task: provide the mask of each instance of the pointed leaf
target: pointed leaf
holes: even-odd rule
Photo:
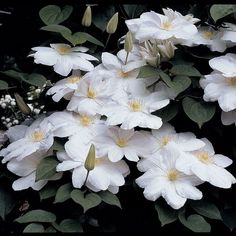
[[[62,25],[52,24],[50,25],[48,25],[41,28],[41,30],[52,32],[63,33],[67,33],[71,34],[72,33],[70,29]]]
[[[23,233],[40,233],[44,232],[44,228],[42,224],[36,223],[32,223],[28,225],[27,225],[23,231]]]
[[[8,83],[2,80],[0,80],[0,90],[3,90],[8,89]]]
[[[72,233],[83,232],[83,229],[79,221],[78,220],[70,219],[64,219],[60,224],[59,226],[60,230],[60,232],[67,233]]]
[[[63,185],[57,190],[54,203],[61,203],[66,201],[67,200],[71,198],[71,196],[70,195],[73,189],[72,185],[70,184],[72,183],[68,183]]]
[[[56,195],[57,189],[59,187],[52,185],[46,185],[44,188],[39,191],[40,201],[42,201],[42,200],[50,198]]]
[[[189,77],[185,76],[184,76],[178,75],[180,76],[175,76],[173,80],[172,81],[172,88],[175,92],[176,96],[177,95],[187,89],[191,84],[191,79]]]
[[[216,5],[212,5],[210,9],[210,14],[213,19],[215,22],[220,19],[228,15],[236,12],[236,4],[214,4]]]
[[[117,196],[108,191],[103,191],[99,193],[99,195],[104,202],[110,205],[114,205],[120,207],[118,208],[122,208],[119,200]]]
[[[176,65],[171,68],[170,72],[174,75],[182,75],[186,76],[201,77],[201,73],[195,68],[193,66],[184,64],[179,64],[181,65]]]
[[[139,73],[137,77],[138,78],[159,78],[159,76],[158,72],[156,68],[148,65],[147,65],[140,67]]]

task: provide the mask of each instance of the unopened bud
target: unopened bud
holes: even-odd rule
[[[95,160],[96,156],[95,151],[95,146],[92,144],[90,147],[86,160],[84,166],[85,166],[86,170],[90,171],[94,169],[95,165]]]
[[[91,25],[92,21],[92,13],[90,5],[89,7],[88,5],[84,13],[81,24],[86,27],[89,27]]]
[[[162,57],[162,61],[165,61],[170,59],[174,57],[175,51],[175,49],[177,49],[171,41],[168,41],[164,42],[164,43],[157,46],[159,50]]]
[[[18,93],[14,93],[14,96],[17,104],[19,108],[23,114],[28,115],[31,113],[31,110],[29,106],[25,103],[23,99]]]
[[[116,30],[118,25],[118,12],[114,14],[109,21],[106,27],[106,31],[108,34],[112,34],[115,33]]]
[[[133,48],[133,44],[132,35],[130,31],[129,31],[126,35],[125,39],[124,48],[127,53],[131,52]]]

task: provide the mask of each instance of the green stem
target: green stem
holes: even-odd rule
[[[83,185],[85,186],[89,175],[89,170],[86,175],[86,177]]]
[[[111,35],[112,34],[109,34],[107,40],[105,44],[104,50],[104,52],[106,48],[110,39]]]
[[[125,61],[125,65],[126,65],[128,60],[129,52],[127,52]]]

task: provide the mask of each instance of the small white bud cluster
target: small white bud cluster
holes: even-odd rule
[[[44,105],[40,105],[38,104],[40,103],[36,102],[32,104],[28,104],[27,102],[27,104],[31,110],[35,115],[38,115],[41,111],[42,110],[43,110],[45,106]],[[43,111],[44,114],[46,111]]]
[[[6,126],[8,128],[12,127],[10,126],[18,125],[19,124],[19,120],[14,117],[8,117],[2,116],[1,119],[2,124]]]
[[[7,95],[3,95],[0,100],[0,105],[2,109],[8,108],[10,107],[14,107],[16,106],[16,102],[14,98],[10,97],[12,96],[8,94]]]
[[[44,89],[45,86],[46,88],[46,84],[43,88],[38,88],[34,86],[32,86],[31,85],[30,90],[31,91],[27,92],[27,99],[29,100],[33,100],[39,97],[41,93]]]

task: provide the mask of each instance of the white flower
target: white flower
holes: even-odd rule
[[[209,64],[214,71],[210,74],[205,76],[206,79],[201,79],[200,82],[201,87],[204,89],[204,95],[203,97],[205,101],[218,101],[219,105],[223,111],[227,112],[232,110],[236,108],[236,55],[229,53],[224,56],[217,57],[210,60]]]
[[[203,181],[206,181],[213,185],[217,187],[224,188],[230,188],[232,184],[236,182],[236,179],[226,170],[224,168],[232,164],[232,160],[225,156],[220,154],[215,154],[214,149],[211,143],[205,138],[204,138],[205,146],[201,149],[197,151],[191,152],[193,153],[187,155],[183,155],[177,160],[176,165],[177,169],[187,174],[194,174]]]
[[[134,131],[134,129],[128,130],[124,130],[120,128],[115,126],[116,127],[110,127],[107,132],[102,135],[98,136],[93,140],[95,144],[98,149],[98,153],[103,156],[107,155],[110,161],[115,162],[121,160],[125,156],[128,160],[137,162],[139,159],[139,157],[142,157],[153,151],[154,146],[152,142],[153,140],[150,134],[146,132]]]
[[[83,114],[74,113],[74,112],[63,111],[61,112],[56,112],[49,116],[48,119],[50,123],[54,126],[54,135],[58,137],[68,137],[74,135],[78,135],[84,142],[88,142],[97,135],[100,134],[106,130],[106,127],[103,120],[100,120],[100,115],[98,115],[92,116],[85,113]]]
[[[108,78],[110,78],[110,74],[103,71],[99,71],[101,72],[92,73],[90,77],[87,73],[87,75],[80,83],[78,88],[74,93],[67,107],[67,110],[82,113],[86,113],[92,115],[100,114],[100,111],[104,104],[105,104],[111,101],[111,98],[114,92],[114,86],[115,88],[113,81]]]
[[[164,107],[169,104],[169,99],[166,99],[165,95],[159,92],[153,92],[155,93],[148,94],[141,96],[137,96],[130,94],[122,97],[114,104],[107,104],[102,110],[101,114],[107,116],[106,124],[111,125],[115,125],[122,124],[121,127],[123,129],[131,129],[137,126],[145,128],[159,129],[162,124],[162,119],[150,113],[155,111]]]
[[[221,120],[223,125],[230,125],[234,123],[236,126],[236,109],[233,110],[228,112],[226,112],[222,111],[221,116]]]
[[[80,82],[83,77],[81,76],[80,71],[73,71],[71,76],[68,77],[64,79],[60,80],[56,83],[48,90],[46,94],[49,95],[53,95],[52,98],[55,102],[58,102],[63,97],[68,100],[70,100],[75,90],[78,89],[78,86]]]
[[[75,147],[70,149],[70,153],[62,152],[57,153],[57,157],[61,162],[57,167],[57,171],[63,171],[72,170],[72,183],[75,188],[81,188],[84,184],[90,189],[95,192],[102,190],[108,190],[114,193],[118,192],[120,186],[124,185],[125,182],[124,177],[129,174],[129,168],[127,164],[122,160],[118,162],[114,163],[110,161],[107,157],[96,157],[95,164],[95,168],[90,171],[86,182],[85,183],[87,172],[84,166],[85,162],[88,152],[89,146],[87,150],[79,148],[81,144],[75,143],[73,147]]]
[[[231,23],[225,22],[224,22],[223,26],[221,29],[223,32],[222,40],[224,40],[231,43],[232,46],[235,45],[236,41],[236,25]]]
[[[179,152],[181,153],[198,150],[198,149],[202,148],[205,144],[202,140],[196,138],[194,134],[190,132],[176,133],[174,127],[167,123],[164,123],[161,128],[157,130],[152,130],[152,134],[154,139],[155,139],[155,151],[148,156],[146,158],[139,161],[137,166],[140,171],[147,171],[150,165],[153,161],[154,160],[159,158],[161,150],[166,149],[166,150],[174,148]]]
[[[202,198],[202,194],[195,186],[196,186],[202,183],[199,179],[192,175],[187,175],[177,170],[175,166],[176,162],[181,154],[174,149],[169,149],[165,149],[160,152],[159,158],[154,159],[152,163],[150,163],[148,171],[136,180],[136,182],[140,187],[144,188],[144,196],[149,200],[154,201],[162,196],[166,201],[172,208],[177,209],[181,208],[185,203],[187,199],[197,200]]]
[[[38,165],[43,158],[50,155],[48,152],[47,155],[42,155],[38,153],[34,153],[28,157],[21,160],[13,159],[8,162],[7,167],[11,172],[21,177],[13,182],[12,186],[15,191],[17,191],[27,189],[31,187],[31,188],[35,190],[39,190],[41,189],[47,184],[48,180],[56,180],[62,177],[62,173],[56,173],[55,175],[48,179],[36,181],[36,170]]]
[[[29,127],[23,126],[25,125],[20,125],[16,128],[11,130],[11,134],[14,131],[18,130],[20,132],[15,136],[20,139],[15,140],[11,143],[5,148],[0,151],[0,156],[3,156],[2,163],[5,163],[10,160],[14,158],[15,158],[19,161],[28,156],[36,152],[40,152],[43,153],[47,152],[52,145],[53,143],[53,132],[52,125],[48,122],[47,118],[42,117],[34,121]],[[24,136],[21,137],[22,133]]]
[[[67,76],[71,71],[72,69],[75,70],[80,69],[78,70],[88,71],[92,70],[94,68],[93,64],[89,61],[93,60],[97,60],[98,59],[86,53],[89,49],[85,47],[71,47],[70,45],[66,44],[50,44],[50,47],[35,47],[31,49],[37,52],[34,53],[29,55],[34,57],[34,62],[38,64],[48,65],[49,66],[53,66],[55,72],[63,76]]]
[[[139,19],[126,20],[126,23],[129,29],[134,35],[135,38],[142,42],[146,40],[156,39],[160,39],[162,40],[174,38],[175,39],[188,39],[192,37],[197,32],[197,28],[193,23],[197,22],[190,17],[182,16],[181,14],[170,9],[163,9],[165,15],[159,14],[153,11],[147,12],[142,14]]]

